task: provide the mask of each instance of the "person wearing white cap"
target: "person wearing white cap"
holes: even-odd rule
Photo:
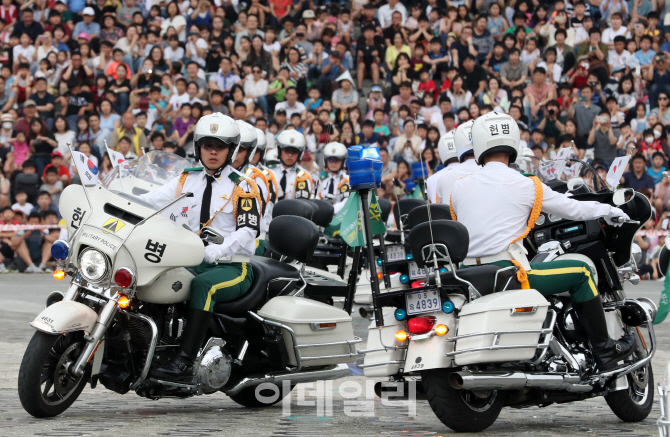
[[[353,89],[354,85],[353,79],[350,72],[347,70],[339,76],[336,80],[340,85],[340,88],[336,90],[332,95],[331,101],[334,108],[344,112],[345,113],[351,108],[358,107],[359,95],[357,91]]]
[[[474,155],[472,143],[471,131],[474,121],[471,120],[460,124],[454,132],[454,143],[460,165],[452,171],[443,174],[439,179],[437,185],[437,195],[438,203],[449,204],[450,194],[455,183],[460,179],[476,172],[481,168],[474,159]],[[440,150],[440,157],[442,155]]]
[[[86,33],[89,37],[91,39],[98,37],[100,33],[101,29],[98,23],[93,21],[95,16],[95,12],[93,8],[88,6],[82,10],[83,21],[76,24],[72,35],[78,35],[82,33]]]
[[[445,167],[429,177],[426,182],[426,191],[429,204],[430,203],[439,203],[439,199],[437,196],[437,185],[439,180],[445,173],[453,170],[460,164],[459,161],[454,139],[455,134],[455,130],[452,130],[441,137],[438,143],[438,151],[440,159]]]

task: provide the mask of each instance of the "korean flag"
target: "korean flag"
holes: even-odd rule
[[[111,161],[114,167],[121,165],[123,166],[127,164],[125,159],[122,153],[113,150],[108,147],[107,146],[107,151]]]
[[[98,174],[99,172],[97,167],[87,156],[80,152],[72,151],[72,158],[78,173],[84,186],[90,186],[98,184]]]
[[[171,205],[159,214],[172,221],[175,225],[188,228],[189,217],[194,217],[193,209],[195,206],[190,198],[183,198]]]

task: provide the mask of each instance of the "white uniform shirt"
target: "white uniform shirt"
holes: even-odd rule
[[[448,172],[453,170],[461,164],[458,162],[454,162],[449,164],[445,167],[428,178],[426,182],[426,187],[428,202],[432,204],[439,203],[437,196],[437,187],[439,179]]]
[[[345,171],[341,170],[334,174],[329,172],[326,178],[322,179],[317,191],[317,196],[319,199],[328,201],[332,203],[337,203],[347,198],[348,198],[350,186],[349,185],[349,176]],[[331,187],[332,185],[332,196],[330,195]]]
[[[223,207],[222,211],[217,214],[210,226],[225,237],[224,243],[221,245],[224,249],[222,257],[232,256],[237,254],[244,255],[253,255],[255,251],[256,231],[250,227],[244,227],[237,229],[232,198],[235,183],[228,177],[234,170],[228,165],[222,172],[220,177],[212,183],[212,196],[210,206],[210,217],[215,214]],[[182,193],[193,192],[194,198],[186,198],[193,201],[192,210],[194,214],[189,214],[189,228],[196,234],[200,229],[200,213],[202,201],[202,196],[207,184],[205,171],[193,171],[188,174],[183,186]],[[161,208],[176,198],[176,191],[180,176],[178,176],[157,190],[137,196],[142,200],[157,208]],[[238,185],[246,192],[251,192],[251,188],[245,180]]]
[[[451,197],[457,220],[467,228],[470,239],[468,257],[481,257],[495,255],[507,250],[511,242],[524,233],[535,198],[535,186],[532,180],[500,162],[489,162],[479,171],[456,182],[451,193]],[[586,220],[605,216],[611,212],[612,206],[595,202],[585,202],[574,200],[552,190],[543,184],[543,197],[542,212],[555,214],[563,218],[575,220]]]
[[[296,164],[288,168],[286,168],[281,164],[270,170],[273,172],[279,188],[278,199],[295,199],[296,185],[297,185],[296,181],[298,172],[302,171],[306,174],[310,174],[305,170]],[[282,192],[281,183],[282,178],[284,175],[284,171],[286,171],[286,193]],[[305,182],[306,188],[311,195],[312,192],[312,181],[309,177]]]
[[[437,184],[437,195],[439,203],[448,204],[452,189],[456,181],[464,177],[472,174],[479,170],[481,167],[477,165],[474,159],[468,159],[455,169],[441,176]]]

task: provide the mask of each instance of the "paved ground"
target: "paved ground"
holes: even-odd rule
[[[47,420],[36,420],[23,411],[17,396],[16,375],[25,347],[33,332],[28,323],[43,307],[44,297],[54,289],[64,290],[65,284],[56,282],[48,275],[0,275],[0,423],[0,436],[78,436],[159,435],[198,436],[202,435],[259,436],[433,436],[452,433],[436,419],[426,401],[416,401],[416,417],[408,416],[407,405],[385,405],[379,400],[366,400],[365,393],[358,395],[345,385],[353,381],[364,385],[365,381],[357,367],[352,365],[352,376],[318,387],[296,388],[292,394],[289,411],[280,404],[263,410],[250,410],[241,407],[222,394],[179,400],[152,401],[129,394],[123,396],[107,391],[101,385],[95,390],[87,388],[77,402],[62,416]],[[657,436],[655,421],[660,414],[657,400],[651,416],[642,423],[632,424],[623,423],[612,414],[602,398],[544,408],[504,409],[498,421],[482,435],[501,436],[582,436],[586,435],[609,436]],[[670,321],[657,327],[657,338],[661,348],[654,358],[655,379],[659,380],[670,355],[667,347],[670,336]],[[662,286],[661,282],[646,282],[629,289],[629,297],[647,296],[658,302]],[[332,417],[317,417],[317,407],[304,404],[332,397]],[[358,318],[356,325],[357,335],[365,334],[366,321]],[[351,412],[359,414],[353,418]]]

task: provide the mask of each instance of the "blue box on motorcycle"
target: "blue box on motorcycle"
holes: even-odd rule
[[[376,185],[374,170],[374,161],[365,159],[361,160],[350,162],[349,167],[350,182],[352,189],[362,188],[372,184]]]
[[[416,162],[412,164],[412,171],[413,179],[427,179],[428,174],[426,164],[423,162]]]

